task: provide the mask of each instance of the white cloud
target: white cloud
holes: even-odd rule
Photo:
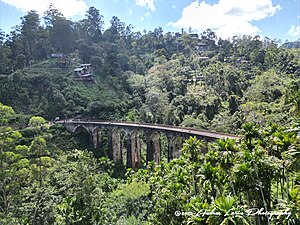
[[[151,15],[149,11],[145,13],[144,16],[147,18]]]
[[[68,18],[72,16],[79,15],[83,15],[85,14],[88,7],[84,0],[0,0],[3,2],[15,7],[16,8],[22,11],[26,12],[32,10],[36,10],[41,16],[46,11],[51,3],[53,3],[64,15],[64,16]]]
[[[300,37],[300,25],[296,26],[295,25],[291,25],[291,27],[288,32],[289,35],[297,37],[297,36]]]
[[[134,13],[133,12],[132,10],[129,10],[129,14],[130,16]]]
[[[138,6],[145,7],[150,10],[152,11],[156,11],[156,6],[155,8],[154,0],[135,0],[135,1]]]
[[[282,8],[278,5],[274,6],[273,5],[271,0],[219,0],[219,2],[215,4],[208,4],[204,1],[200,2],[197,0],[196,1],[187,6],[183,9],[182,16],[178,21],[169,23],[172,27],[186,28],[186,29],[190,27],[200,32],[207,29],[211,29],[216,32],[217,35],[224,38],[230,37],[234,35],[245,34],[255,35],[259,33],[260,29],[252,24],[251,23],[252,21],[259,20],[272,16]]]

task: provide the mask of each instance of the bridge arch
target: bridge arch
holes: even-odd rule
[[[116,127],[108,125],[109,126],[99,126],[93,127],[92,132],[94,147],[97,148],[101,148],[104,153],[111,159],[120,165],[121,164],[126,166],[132,168],[140,167],[141,165],[140,153],[141,149],[141,141],[139,135],[142,131],[136,128],[129,129],[125,129],[122,127],[116,126]]]
[[[84,125],[77,125],[79,126],[75,126],[73,131],[71,132],[76,134],[82,131],[82,129],[85,129],[89,134],[90,132],[90,131],[88,127]]]
[[[90,149],[92,148],[92,140],[90,131],[87,126],[83,125],[77,125],[79,126],[74,126],[72,129],[73,134],[74,132],[74,137],[77,142],[79,143],[80,147],[80,148],[85,149],[85,148]]]

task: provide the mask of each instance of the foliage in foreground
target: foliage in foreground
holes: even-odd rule
[[[299,223],[300,194],[299,190],[300,176],[300,143],[296,133],[298,125],[288,131],[273,124],[262,130],[257,125],[249,123],[243,125],[244,133],[243,139],[237,143],[232,140],[220,140],[215,143],[206,145],[193,137],[186,141],[181,151],[182,157],[156,166],[151,162],[146,169],[128,170],[125,180],[113,176],[115,168],[113,163],[104,158],[96,158],[86,150],[70,150],[60,151],[51,144],[54,133],[49,131],[44,119],[34,116],[30,121],[32,131],[27,133],[34,134],[29,142],[21,133],[8,127],[7,121],[14,113],[10,107],[0,105],[1,118],[0,137],[1,162],[0,179],[0,224],[167,224],[295,224]],[[268,217],[263,213],[274,213]],[[201,152],[208,148],[206,155]]]

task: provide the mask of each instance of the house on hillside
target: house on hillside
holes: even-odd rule
[[[56,58],[59,60],[56,63],[58,66],[63,68],[65,67],[69,67],[71,64],[72,63],[70,58],[66,55],[61,53],[52,53],[51,56],[51,58]]]
[[[207,44],[203,42],[202,42],[198,43],[198,45],[196,47],[197,50],[200,51],[204,52],[208,50]]]
[[[71,64],[71,60],[66,56],[64,56],[60,58],[58,63],[60,67],[69,67]]]
[[[202,75],[198,76],[200,75],[197,76],[193,75],[194,76],[190,79],[187,79],[186,82],[192,83],[193,82],[194,83],[200,81],[205,81],[205,77]]]
[[[197,34],[192,33],[194,34],[190,34],[188,35],[192,38],[198,39],[199,37],[199,35]]]
[[[94,75],[93,77],[92,70],[92,65],[90,64],[80,64],[80,66],[75,69],[74,72],[74,80],[78,81],[82,81],[95,82]]]
[[[83,68],[83,70],[85,71],[86,75],[87,73],[92,74],[92,65],[90,64],[80,64],[79,68]]]

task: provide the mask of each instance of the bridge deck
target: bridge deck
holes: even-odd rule
[[[166,131],[173,132],[190,135],[200,136],[215,139],[239,139],[242,137],[235,135],[222,133],[190,128],[174,126],[157,124],[138,123],[130,122],[105,121],[98,121],[74,120],[70,119],[72,120],[64,120],[56,121],[56,123],[63,124],[83,125],[87,126],[88,125],[100,125],[124,127],[129,127],[139,129],[137,128],[146,129],[151,129],[159,131]]]

